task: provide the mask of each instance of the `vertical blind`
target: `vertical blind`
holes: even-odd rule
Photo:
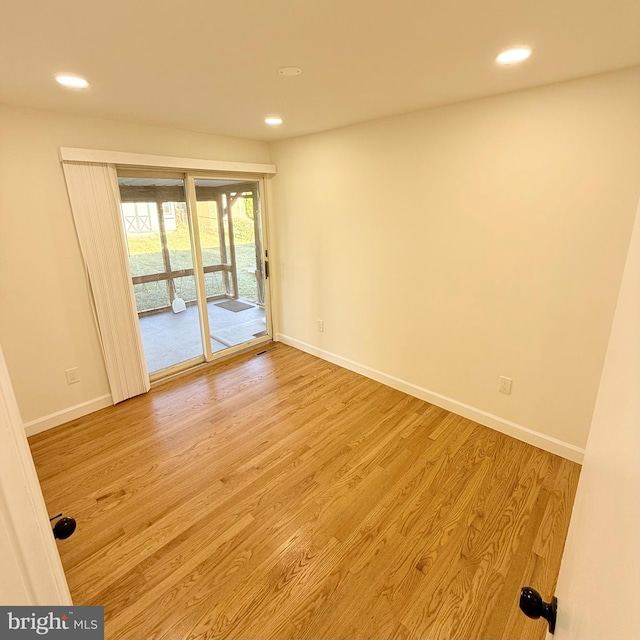
[[[80,246],[89,280],[101,344],[109,383],[114,404],[147,391],[151,388],[141,339],[121,217],[119,191],[115,166],[110,164],[63,161],[63,167],[70,201]]]

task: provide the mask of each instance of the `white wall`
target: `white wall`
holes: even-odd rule
[[[477,418],[550,445],[572,457],[586,442],[640,187],[640,87],[637,68],[400,116],[269,145],[279,172],[273,181],[274,227],[281,338],[306,349],[391,382]],[[496,392],[500,374],[514,379],[510,396]],[[316,332],[316,319],[325,320],[325,333]]]
[[[272,144],[0,105],[0,334],[23,420],[34,428],[84,412],[108,402],[108,388],[57,150],[61,145],[245,162],[277,162],[278,174],[273,181],[274,272],[281,278],[277,296],[281,335],[393,381],[398,380],[410,391],[428,391],[453,400],[453,409],[478,408],[480,421],[515,428],[523,427],[579,450],[586,441],[639,188],[640,92],[636,69],[420,112]],[[513,377],[513,392],[509,397],[496,392],[498,375]],[[67,386],[63,370],[77,365],[83,382]],[[325,320],[325,333],[315,331],[318,318]]]
[[[638,496],[640,480],[640,213],[637,218],[625,269],[580,479],[577,492],[556,591],[559,604],[557,628],[554,637],[558,640],[637,640],[640,636],[640,503]]]
[[[58,154],[61,146],[112,150],[241,162],[269,162],[269,151],[265,143],[239,139],[0,105],[0,336],[23,421],[33,429],[54,424],[109,403],[109,391],[100,348],[89,302],[88,290]],[[78,367],[81,383],[68,386],[63,371],[71,367]]]

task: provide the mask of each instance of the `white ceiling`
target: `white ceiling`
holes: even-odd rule
[[[640,64],[640,2],[636,0],[256,0],[56,0],[17,0],[4,4],[0,20],[0,102],[45,108],[59,111],[266,140],[300,135],[395,114],[525,88]],[[522,65],[506,68],[495,65],[494,58],[502,49],[521,44],[532,46],[534,55]],[[82,92],[65,90],[54,83],[53,74],[65,71],[81,74],[91,82],[91,89]],[[286,122],[276,130],[262,123],[267,114],[280,114]],[[276,70],[287,65],[302,67],[303,75],[283,78]]]

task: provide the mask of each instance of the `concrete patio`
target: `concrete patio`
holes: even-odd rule
[[[203,351],[197,305],[191,305],[184,311],[175,315],[171,310],[144,316],[139,319],[148,371],[153,373],[193,358],[203,355]],[[229,301],[227,297],[207,303],[209,319],[212,351],[218,352],[266,334],[265,310],[254,302],[241,298],[240,301],[252,305],[249,309],[233,312],[217,306],[220,302]]]

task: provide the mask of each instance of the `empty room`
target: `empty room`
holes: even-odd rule
[[[640,500],[639,364],[640,6],[630,0],[549,3],[341,2],[241,2],[37,3],[29,0],[6,7],[0,29],[0,531],[3,541],[0,635],[18,633],[13,621],[96,612],[99,633],[111,640],[199,639],[362,640],[631,639],[640,637]]]

